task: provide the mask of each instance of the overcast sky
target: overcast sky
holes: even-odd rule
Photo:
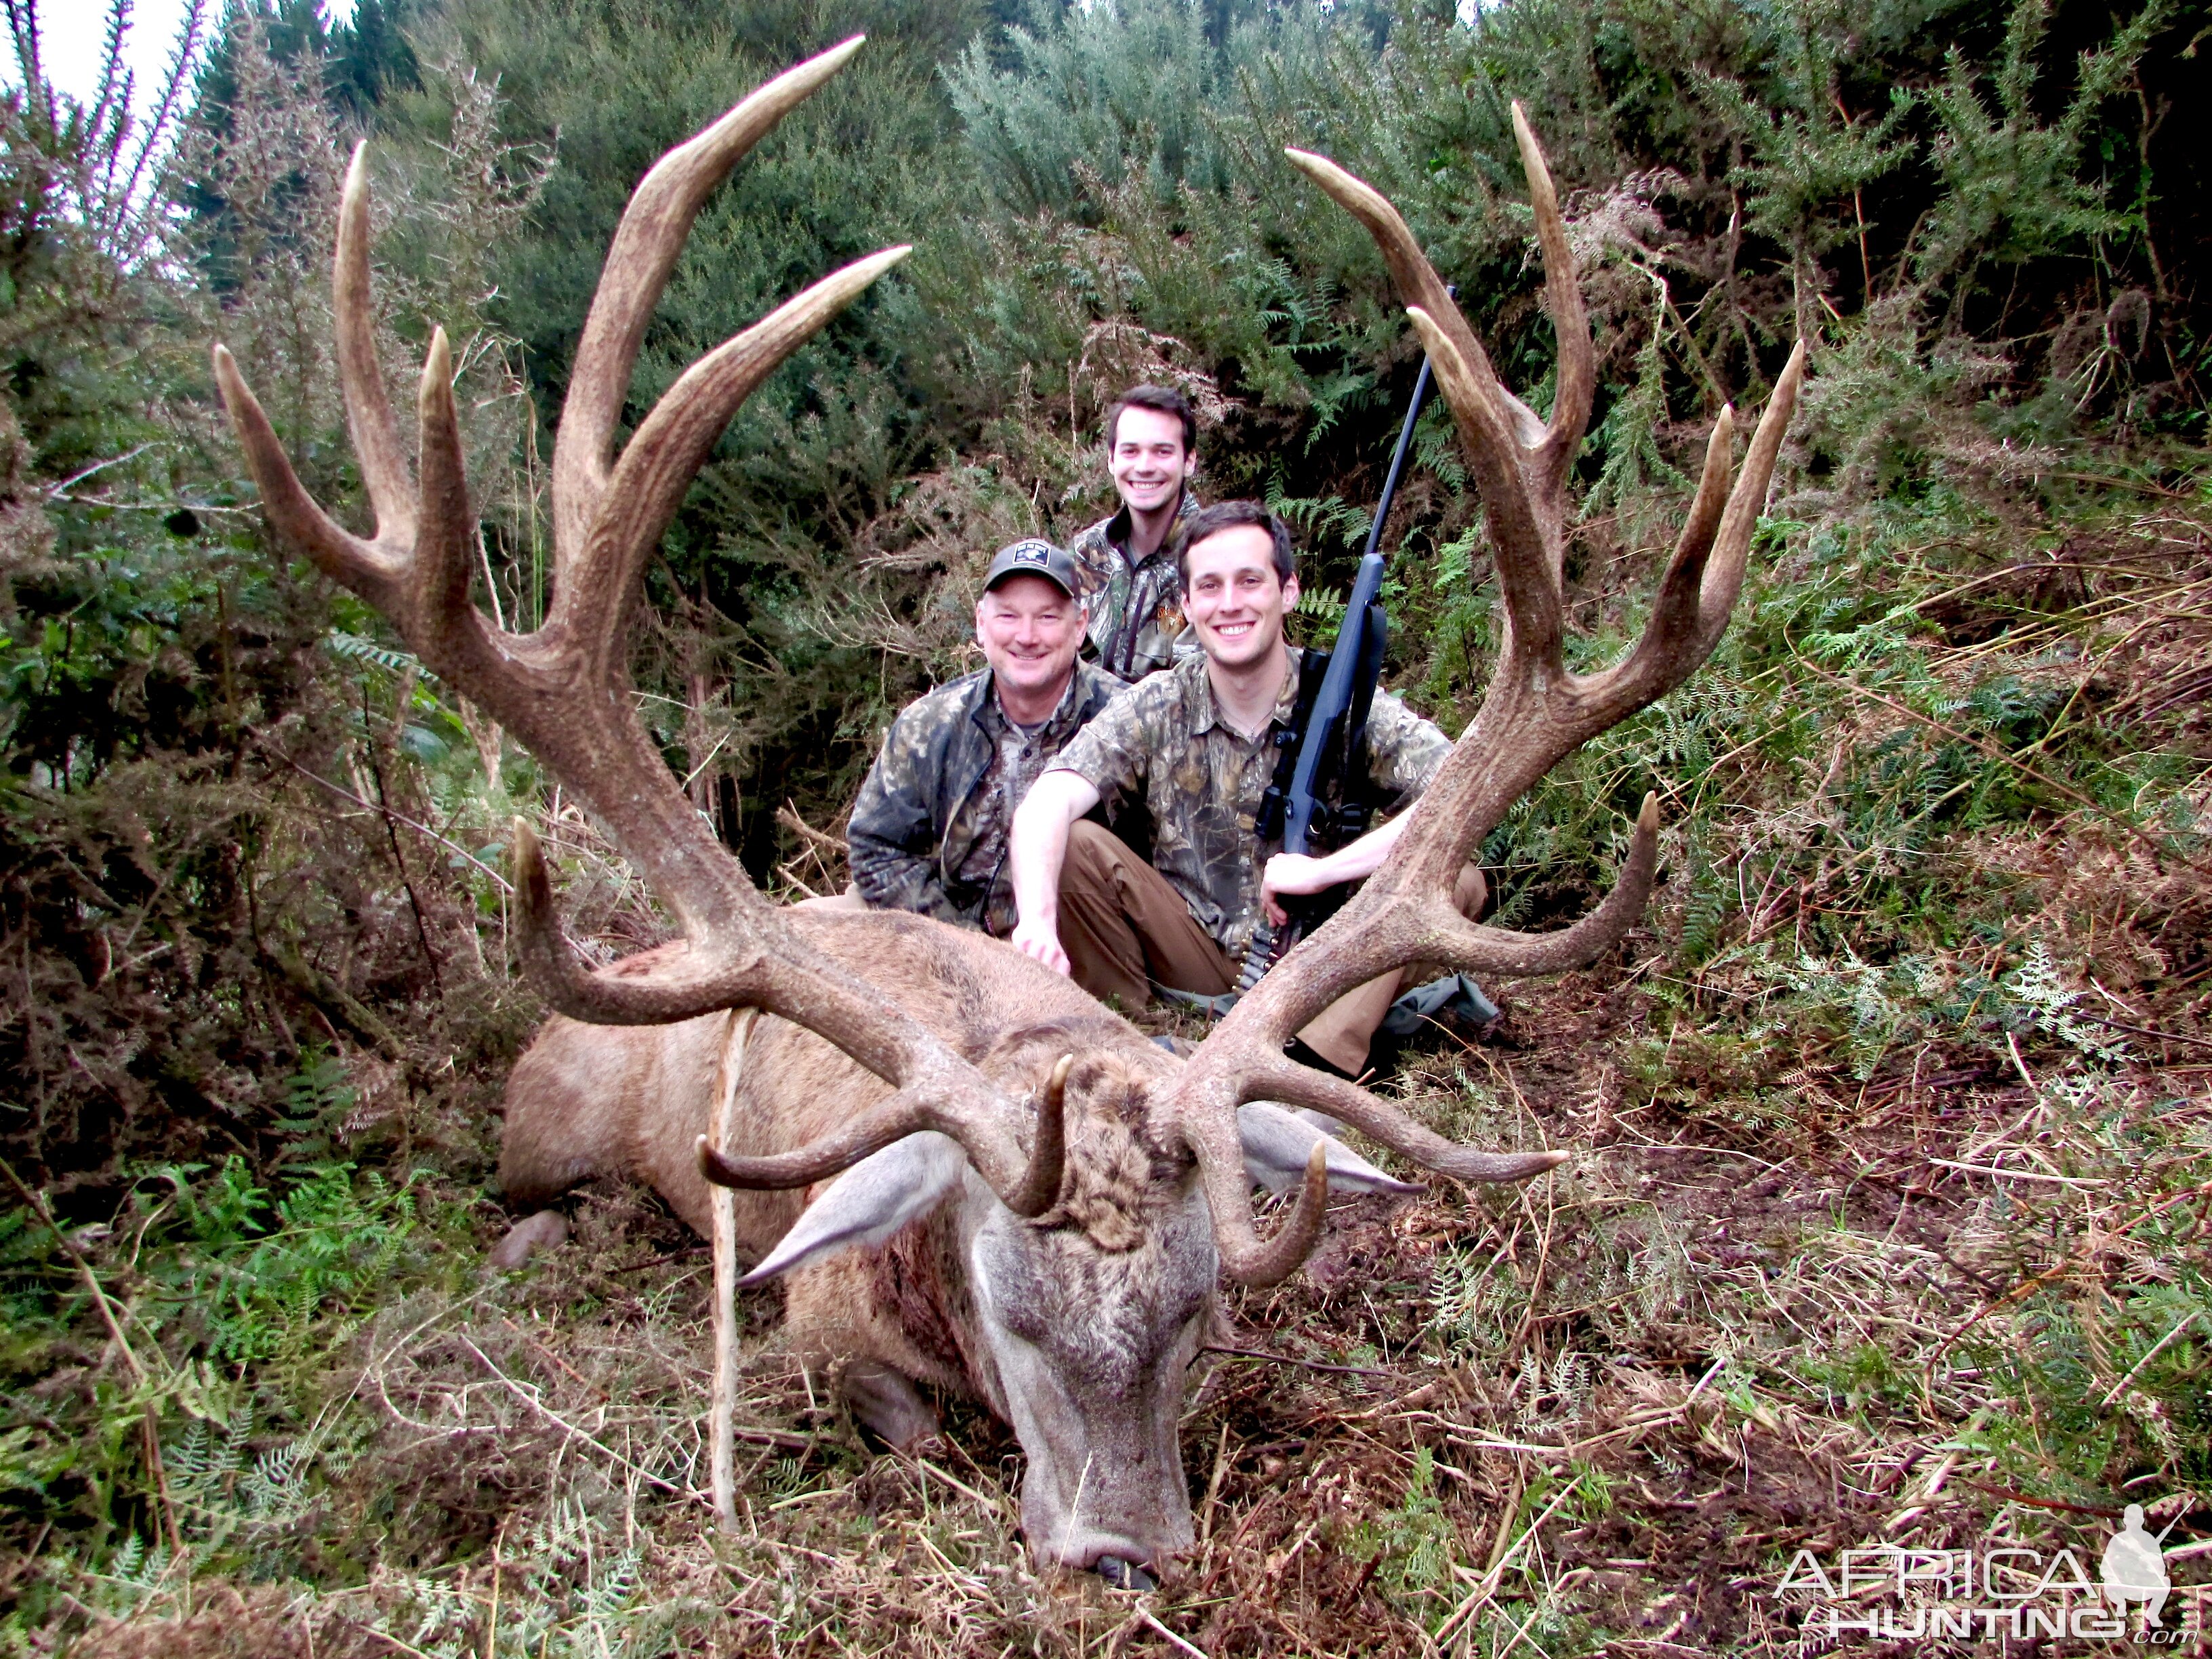
[[[59,89],[88,102],[96,90],[109,9],[103,0],[49,0],[40,8],[42,64],[47,78]],[[185,0],[133,0],[131,25],[125,40],[125,58],[134,76],[134,103],[143,113],[157,92],[167,70],[186,9]],[[325,14],[334,21],[351,17],[355,0],[325,0]],[[220,15],[222,0],[207,0],[202,46]],[[7,54],[5,79],[11,84],[19,79],[12,53]]]

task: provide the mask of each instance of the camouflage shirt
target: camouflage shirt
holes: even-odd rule
[[[1186,490],[1176,517],[1158,550],[1132,567],[1127,552],[1131,520],[1127,508],[1079,533],[1069,547],[1083,581],[1089,638],[1101,667],[1132,683],[1196,652],[1196,641],[1185,624],[1176,565],[1170,553],[1177,527],[1199,507],[1195,497]]]
[[[1142,800],[1152,819],[1152,864],[1184,899],[1194,918],[1233,960],[1243,954],[1259,915],[1261,867],[1280,842],[1260,842],[1255,823],[1279,758],[1278,734],[1287,731],[1295,711],[1301,653],[1292,651],[1290,671],[1267,730],[1253,740],[1241,736],[1221,717],[1202,655],[1191,657],[1134,686],[1084,729],[1045,770],[1074,770],[1097,790],[1110,813],[1124,810],[1131,795]],[[1396,696],[1376,690],[1366,728],[1370,782],[1384,811],[1397,811],[1425,790],[1450,748],[1449,741],[1434,724],[1413,714]]]
[[[994,696],[978,713],[979,722],[996,733],[992,758],[983,775],[955,815],[955,823],[969,833],[969,849],[954,875],[965,890],[987,893],[982,921],[984,930],[1001,938],[1010,933],[1017,919],[1009,881],[1003,879],[1012,814],[1059,748],[1048,741],[1051,719],[1028,728],[1012,722]],[[1077,690],[1072,684],[1062,704],[1066,709]]]
[[[848,828],[849,865],[862,898],[872,907],[904,909],[1004,935],[1016,919],[1004,851],[1012,810],[1043,765],[1122,688],[1118,680],[1080,662],[1060,706],[1041,726],[1027,734],[1004,718],[988,666],[938,688],[901,711],[864,781]]]

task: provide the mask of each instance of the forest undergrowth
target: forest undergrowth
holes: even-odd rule
[[[1416,7],[775,8],[708,30],[689,7],[365,0],[341,30],[299,3],[211,15],[169,134],[10,88],[0,198],[0,586],[7,762],[0,782],[0,1653],[97,1655],[1482,1655],[1804,1651],[1811,1595],[1777,1589],[1801,1551],[2101,1548],[2123,1504],[2143,1504],[2178,1585],[2212,1583],[2212,493],[2189,71],[2203,8],[2159,4],[2116,18],[2021,1],[1720,8],[1706,19],[1516,0],[1470,26]],[[1200,405],[1206,490],[1261,494],[1296,525],[1310,580],[1299,629],[1331,625],[1414,358],[1366,246],[1281,176],[1275,146],[1319,143],[1395,192],[1515,382],[1543,403],[1550,363],[1504,100],[1541,112],[1592,306],[1602,384],[1566,569],[1574,665],[1610,661],[1635,637],[1719,402],[1752,410],[1801,331],[1819,347],[1730,630],[1696,678],[1555,769],[1484,846],[1502,926],[1557,927],[1606,892],[1645,790],[1663,806],[1660,890],[1620,950],[1559,980],[1497,984],[1501,1029],[1414,1038],[1376,1084],[1444,1134],[1571,1155],[1529,1186],[1342,1202],[1306,1271],[1272,1292],[1227,1292],[1237,1337],[1193,1388],[1182,1431],[1199,1547],[1156,1593],[1036,1574],[1020,1539],[1012,1434],[962,1401],[926,1457],[872,1449],[778,1340],[776,1291],[744,1293],[739,1533],[718,1531],[706,1496],[708,1261],[650,1193],[601,1184],[569,1199],[572,1240],[521,1273],[483,1265],[511,1215],[494,1183],[500,1086],[543,1010],[512,963],[507,848],[519,815],[549,849],[571,936],[603,961],[665,938],[667,921],[586,814],[360,605],[273,553],[205,382],[208,341],[237,348],[316,490],[359,507],[327,347],[327,212],[352,138],[373,137],[386,365],[397,374],[434,316],[453,336],[482,527],[479,605],[527,624],[547,602],[544,456],[605,232],[653,153],[857,17],[876,43],[709,208],[647,343],[639,398],[797,282],[919,227],[915,260],[749,404],[649,572],[636,663],[647,722],[700,809],[779,899],[842,885],[842,813],[889,709],[966,664],[968,591],[1000,540],[1079,527],[1109,503],[1094,423],[1121,380],[1170,379]],[[1391,531],[1392,684],[1455,732],[1478,706],[1500,626],[1478,504],[1443,410],[1430,413]]]

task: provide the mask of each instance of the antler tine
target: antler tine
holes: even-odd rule
[[[1732,491],[1701,587],[1698,660],[1710,653],[1726,625],[1746,574],[1750,545],[1764,508],[1773,471],[1808,369],[1808,343],[1802,337],[1795,345],[1749,446],[1735,487]]]
[[[307,554],[319,568],[378,609],[387,612],[398,603],[410,559],[353,535],[331,519],[302,485],[261,405],[245,381],[228,348],[218,343],[213,349],[212,362],[218,388],[270,520],[282,538]]]
[[[906,1136],[929,1129],[945,1134],[960,1143],[980,1174],[1015,1213],[1028,1218],[1042,1214],[1056,1202],[1065,1166],[1064,1090],[1074,1056],[1066,1054],[1055,1066],[1039,1104],[1034,1144],[1027,1159],[1020,1158],[998,1125],[981,1110],[946,1110],[940,1090],[919,1086],[905,1088],[825,1135],[787,1152],[760,1157],[732,1156],[717,1152],[705,1134],[696,1137],[696,1153],[702,1176],[716,1184],[745,1190],[781,1190],[804,1187],[837,1174]]]
[[[333,310],[340,378],[351,431],[377,520],[377,538],[367,542],[338,526],[305,489],[266,416],[225,346],[214,347],[217,384],[271,520],[281,536],[305,550],[322,570],[391,617],[415,648],[437,672],[457,681],[486,674],[503,679],[483,619],[468,599],[473,569],[474,517],[469,501],[448,346],[442,328],[434,330],[417,396],[422,463],[419,489],[409,477],[374,341],[374,295],[368,265],[369,198],[364,144],[356,148],[346,179],[333,273]]]
[[[1638,708],[1678,684],[1709,656],[1726,627],[1746,574],[1749,550],[1779,451],[1806,373],[1807,349],[1802,339],[1794,349],[1754,434],[1732,489],[1729,477],[1734,411],[1723,406],[1711,437],[1697,495],[1661,582],[1644,633],[1632,653],[1613,669],[1589,678],[1583,691],[1591,704],[1606,706],[1622,702]]]
[[[842,69],[866,40],[856,35],[762,85],[707,130],[662,156],[635,190],[611,244],[600,284],[580,337],[556,441],[552,479],[556,546],[582,548],[608,483],[612,441],[645,330],[704,199],[769,131]]]
[[[1027,1170],[1020,1186],[1005,1200],[1009,1210],[1028,1219],[1044,1214],[1057,1202],[1065,1166],[1065,1091],[1075,1056],[1063,1054],[1050,1073],[1038,1106],[1034,1140]]]
[[[1354,1084],[1296,1064],[1279,1056],[1254,1068],[1241,1082],[1239,1091],[1248,1099],[1262,1098],[1311,1108],[1334,1116],[1427,1170],[1471,1184],[1517,1182],[1567,1161],[1565,1152],[1492,1153],[1465,1147],[1436,1134],[1399,1109]]]
[[[1562,647],[1564,623],[1559,562],[1551,550],[1559,539],[1556,514],[1548,530],[1512,459],[1511,441],[1502,427],[1486,416],[1487,394],[1451,331],[1422,305],[1410,305],[1407,313],[1425,347],[1477,476],[1485,512],[1488,520],[1500,588],[1505,601],[1509,634],[1500,675],[1511,665],[1524,672],[1536,665],[1556,665]]]
[[[556,1011],[590,1024],[664,1024],[735,1006],[756,1006],[817,1033],[878,1076],[899,1085],[898,1091],[830,1137],[771,1159],[730,1162],[744,1176],[725,1183],[766,1188],[809,1184],[918,1129],[935,1129],[959,1141],[986,1182],[1010,1202],[1042,1180],[1039,1164],[1060,1158],[1042,1126],[1036,1152],[1025,1160],[1010,1132],[1018,1110],[959,1056],[793,935],[782,914],[762,902],[742,935],[732,926],[720,942],[691,939],[653,961],[648,972],[586,969],[561,933],[539,838],[519,817],[514,823],[518,955],[534,983]]]
[[[1311,1150],[1296,1203],[1288,1218],[1271,1238],[1262,1243],[1255,1228],[1250,1200],[1251,1178],[1243,1162],[1231,1106],[1226,1116],[1184,1124],[1183,1138],[1196,1164],[1208,1203],[1222,1271],[1236,1282],[1257,1290],[1273,1286],[1292,1274],[1312,1250],[1326,1214],[1328,1194],[1325,1145],[1317,1141]]]
[[[516,953],[525,973],[554,1011],[587,1024],[630,1025],[669,1024],[747,1004],[761,965],[757,955],[729,957],[688,949],[662,956],[651,976],[609,975],[588,969],[562,933],[539,838],[528,823],[519,817],[512,820]]]
[[[908,255],[911,246],[899,244],[852,264],[819,281],[689,368],[662,397],[635,433],[616,465],[587,540],[574,560],[555,606],[557,615],[592,617],[586,637],[613,651],[625,647],[630,617],[642,591],[639,575],[694,477],[737,410],[774,369],[876,280]]]
[[[1296,149],[1285,149],[1286,158],[1367,228],[1382,256],[1404,303],[1423,307],[1449,333],[1466,362],[1488,415],[1510,433],[1516,422],[1508,403],[1517,405],[1500,382],[1480,343],[1395,207],[1377,191],[1323,155]],[[1528,434],[1532,442],[1541,436],[1540,422]]]
[[[981,1176],[1000,1194],[1018,1194],[1026,1172],[1024,1164],[1007,1139],[969,1114],[945,1111],[937,1088],[917,1085],[905,1088],[824,1136],[792,1152],[761,1157],[729,1156],[715,1151],[705,1135],[696,1137],[696,1148],[702,1175],[716,1184],[746,1190],[781,1190],[801,1188],[836,1175],[909,1134],[929,1129],[945,1134],[960,1144]]]
[[[1565,480],[1585,431],[1595,392],[1595,359],[1577,265],[1567,238],[1548,166],[1518,100],[1510,107],[1512,126],[1527,181],[1546,273],[1547,307],[1553,319],[1558,350],[1553,409],[1532,466],[1534,494],[1545,503],[1563,503]]]
[[[1540,935],[1471,924],[1442,898],[1428,898],[1425,909],[1434,934],[1409,959],[1432,960],[1460,972],[1510,976],[1545,976],[1585,966],[1620,943],[1644,910],[1656,877],[1659,814],[1656,794],[1647,793],[1634,825],[1630,848],[1611,890],[1597,907],[1563,930]]]
[[[1223,1047],[1226,1029],[1212,1033],[1187,1068],[1181,1099],[1181,1134],[1196,1162],[1208,1202],[1224,1271],[1243,1285],[1263,1289],[1290,1275],[1310,1252],[1327,1207],[1325,1146],[1316,1145],[1296,1208],[1284,1225],[1263,1244],[1255,1232],[1237,1123],[1237,1107],[1255,1098],[1311,1107],[1334,1115],[1425,1168],[1471,1184],[1522,1181],[1565,1161],[1565,1153],[1492,1154],[1458,1146],[1428,1130],[1403,1112],[1349,1082],[1297,1065],[1283,1057],[1278,1046],[1271,1054],[1229,1038],[1234,1058]]]
[[[1443,321],[1486,389],[1502,389],[1490,360],[1444,285],[1391,199],[1330,159],[1310,150],[1282,150],[1293,167],[1320,186],[1322,193],[1367,228],[1406,305],[1422,305]]]
[[[345,177],[340,208],[332,296],[337,362],[350,434],[377,523],[376,540],[399,547],[412,544],[416,532],[414,491],[404,449],[385,385],[374,340],[374,303],[368,256],[372,229],[366,139],[356,143]]]
[[[399,621],[419,655],[463,689],[506,685],[513,677],[491,642],[492,629],[471,599],[475,568],[477,520],[469,497],[464,445],[453,393],[451,355],[442,326],[434,328],[418,389],[417,410],[420,436],[419,490],[416,537]],[[513,702],[512,694],[486,700],[495,709]]]
[[[1547,171],[1522,118],[1516,118],[1547,269],[1549,299],[1560,346],[1558,406],[1549,428],[1503,385],[1473,331],[1393,205],[1373,188],[1319,155],[1288,149],[1289,159],[1370,230],[1415,324],[1453,414],[1486,513],[1510,626],[1509,659],[1521,672],[1557,667],[1561,637],[1564,483],[1588,417],[1594,372],[1588,331],[1573,264]]]
[[[1199,1163],[1225,1269],[1245,1284],[1268,1284],[1295,1268],[1311,1241],[1290,1255],[1297,1219],[1265,1248],[1253,1231],[1236,1115],[1238,1106],[1258,1098],[1326,1111],[1425,1167],[1467,1182],[1521,1181],[1565,1160],[1563,1153],[1496,1154],[1458,1146],[1421,1126],[1401,1110],[1350,1082],[1292,1062],[1283,1054],[1283,1042],[1328,999],[1324,994],[1270,994],[1270,985],[1289,965],[1287,959],[1232,1010],[1190,1059],[1178,1084],[1175,1109],[1183,1138]],[[1623,885],[1635,887],[1630,921],[1649,892],[1649,868],[1639,884],[1625,876]],[[1554,971],[1537,950],[1530,951],[1537,971]],[[1344,988],[1377,970],[1349,970]],[[1539,946],[1554,943],[1528,936],[1503,935]],[[1644,822],[1656,828],[1656,806],[1647,804]],[[1608,915],[1606,924],[1624,931],[1627,922]],[[1577,927],[1598,922],[1595,913]],[[1438,927],[1437,943],[1449,943]]]

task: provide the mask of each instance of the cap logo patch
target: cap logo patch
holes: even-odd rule
[[[1018,545],[1011,550],[1011,560],[1012,563],[1034,565],[1042,567],[1048,564],[1048,550],[1035,544]]]

